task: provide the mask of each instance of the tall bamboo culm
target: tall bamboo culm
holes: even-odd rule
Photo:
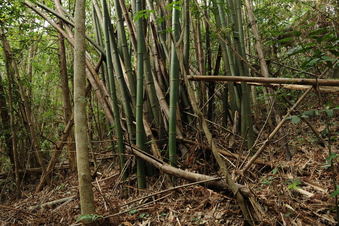
[[[143,18],[138,18],[136,22],[137,44],[137,81],[136,104],[136,144],[139,149],[143,151],[145,150],[145,134],[143,124],[143,95],[144,89],[143,85],[144,75],[144,64],[145,44],[144,29],[143,22]],[[138,188],[146,188],[145,165],[144,161],[137,157],[137,178]],[[143,12],[144,8],[143,1],[141,0],[136,0],[135,4],[136,14]]]
[[[108,77],[110,85],[110,94],[112,99],[113,111],[114,121],[115,125],[114,126],[115,134],[117,137],[117,149],[119,154],[120,164],[120,169],[122,170],[124,166],[125,162],[124,151],[124,140],[121,126],[119,109],[118,104],[118,100],[116,95],[115,80],[114,82],[113,71],[112,58],[111,51],[111,47],[109,37],[109,28],[110,24],[106,0],[102,0],[103,9],[104,17],[104,35],[105,39],[106,55],[106,60],[108,75]]]
[[[171,48],[171,54],[170,77],[170,94],[169,117],[169,132],[168,145],[169,161],[171,165],[176,165],[176,160],[177,156],[176,151],[176,126],[177,120],[176,115],[178,99],[179,83],[179,65],[178,58],[176,52],[176,43],[179,39],[180,34],[179,33],[179,21],[180,11],[173,5],[172,14],[172,20],[173,38]]]

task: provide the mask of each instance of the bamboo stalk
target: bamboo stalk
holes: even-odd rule
[[[136,80],[134,72],[132,69],[131,61],[131,57],[129,53],[126,34],[124,27],[124,19],[123,17],[121,5],[120,6],[119,0],[114,0],[114,6],[118,20],[118,24],[117,28],[118,32],[118,38],[119,36],[121,42],[122,56],[125,67],[130,89],[131,96],[132,98],[133,106],[135,106],[136,90]]]
[[[130,147],[131,150],[133,154],[143,159],[165,173],[191,181],[198,181],[211,180],[215,177],[197,173],[191,172],[174,167],[145,153],[140,150],[133,147]],[[206,183],[206,185],[223,189],[230,189],[226,181],[220,180],[222,181],[217,181]],[[239,190],[240,190],[242,194],[248,194],[248,191],[245,186],[238,184],[234,184],[238,191]]]
[[[143,100],[144,86],[143,82],[144,78],[144,61],[145,49],[144,24],[143,18],[139,18],[136,22],[137,47],[137,70],[136,105],[136,143],[137,147],[144,151],[145,149],[145,133],[143,123]],[[137,161],[137,178],[138,188],[145,188],[146,186],[145,168],[145,164],[142,159],[138,158]],[[139,13],[143,11],[144,9],[142,0],[136,0],[135,4],[136,8],[136,12]]]
[[[118,104],[118,100],[116,94],[116,88],[114,79],[113,74],[113,69],[111,51],[112,46],[111,48],[110,38],[109,34],[110,24],[107,5],[105,0],[102,0],[103,9],[104,17],[104,32],[106,48],[106,55],[107,57],[106,64],[107,62],[109,80],[110,86],[111,95],[113,107],[113,112],[115,124],[114,129],[115,127],[115,133],[118,138],[118,150],[120,161],[120,169],[122,170],[125,164],[125,158],[123,154],[124,152],[123,136],[122,131],[120,119],[120,116]]]
[[[172,12],[172,18],[173,36],[174,40],[172,40],[171,51],[171,55],[170,78],[170,94],[169,117],[169,134],[168,145],[169,161],[171,165],[176,165],[176,125],[177,119],[176,115],[178,98],[179,86],[179,64],[178,57],[176,51],[176,43],[179,38],[179,17],[180,13],[179,10],[173,7]]]
[[[193,75],[189,76],[188,77],[189,80],[200,81],[217,82],[215,81],[234,82],[251,82],[265,84],[269,84],[273,83],[278,84],[291,84],[304,85],[325,86],[339,86],[339,79],[318,79],[296,78],[284,78],[286,77],[280,78],[271,78],[257,77],[235,76],[225,76],[217,75],[213,76],[207,75]]]
[[[102,19],[99,15],[101,15],[100,11],[99,11],[95,8],[98,8],[93,4],[95,4],[93,0],[92,10],[93,18],[94,29],[96,36],[96,41],[98,42],[99,46],[103,47],[104,45],[103,41],[102,32],[100,24],[104,24],[99,22],[103,20]],[[101,67],[102,77],[103,80],[105,85],[107,85],[108,79],[107,66],[105,62],[103,62],[103,67]]]

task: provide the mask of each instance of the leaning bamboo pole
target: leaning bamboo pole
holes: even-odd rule
[[[131,146],[133,147],[128,147],[132,153],[140,158],[141,158],[160,170],[165,173],[171,175],[185,179],[189,181],[193,181],[195,182],[208,180],[217,179],[216,177],[192,172],[174,167],[152,156],[147,153],[143,152],[139,149],[135,148],[137,147]],[[225,189],[230,190],[230,189],[226,181],[221,178],[220,179],[220,180],[212,182],[212,181],[208,183],[205,183],[206,186],[211,187],[215,187],[221,189]],[[249,192],[246,186],[235,183],[235,187],[243,194],[247,195],[250,193]]]
[[[306,89],[312,88],[312,85],[303,85],[285,84],[280,84],[272,83],[266,84],[251,82],[247,82],[248,85],[253,86],[265,86],[277,89],[278,88],[282,88],[292,90],[308,90]],[[315,88],[317,88],[317,92],[328,93],[339,93],[339,87],[331,86],[319,86]],[[238,83],[240,82],[236,82],[234,83]],[[213,81],[212,84],[214,84]]]
[[[192,75],[188,77],[189,80],[198,81],[203,81],[214,82],[218,81],[229,82],[248,82],[264,84],[289,84],[302,85],[325,86],[339,86],[339,79],[323,79],[293,78],[288,78],[284,77],[276,78],[252,77],[240,76],[225,76],[217,75],[213,76],[207,75]]]

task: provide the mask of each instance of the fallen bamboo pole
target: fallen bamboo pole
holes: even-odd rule
[[[157,168],[164,173],[195,182],[202,181],[209,181],[205,183],[202,183],[206,186],[217,188],[225,190],[230,190],[225,180],[217,180],[217,177],[196,173],[184,170],[177,168],[165,163],[162,161],[157,159],[153,156],[147,153],[143,152],[136,147],[134,146],[129,147],[127,146],[128,149],[135,155],[149,163],[153,166]],[[243,185],[237,184],[234,185],[245,195],[249,195],[249,191],[247,187]]]
[[[303,85],[324,86],[339,86],[339,79],[317,79],[295,78],[271,78],[257,77],[235,76],[224,76],[216,75],[218,76],[210,75],[196,75],[192,76],[188,76],[188,80],[199,81],[214,82],[218,81],[229,82],[248,82],[266,84],[272,84],[270,83],[279,84],[290,84]]]
[[[305,85],[287,84],[282,84],[272,83],[266,84],[251,82],[247,82],[247,85],[256,86],[262,86],[276,88],[280,88],[292,90],[306,90],[313,87],[311,86],[313,85]],[[339,87],[333,86],[319,86],[318,88],[317,86],[317,91],[324,93],[339,93]],[[239,84],[242,82],[236,82],[235,83]]]

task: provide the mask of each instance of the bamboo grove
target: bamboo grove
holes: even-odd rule
[[[66,148],[69,164],[71,169],[88,167],[88,153],[76,163],[74,140],[85,148],[89,147],[87,136],[77,136],[77,131],[88,131],[90,137],[108,138],[113,140],[111,150],[119,167],[122,180],[136,174],[138,189],[147,188],[147,177],[156,174],[155,167],[171,175],[195,181],[205,181],[209,185],[229,190],[235,197],[245,220],[252,224],[256,218],[252,210],[256,208],[256,201],[242,184],[243,177],[281,127],[288,119],[291,113],[313,88],[308,88],[284,114],[275,107],[275,82],[289,84],[274,79],[290,70],[304,76],[304,80],[291,81],[296,87],[316,77],[317,71],[306,72],[298,69],[280,69],[279,58],[288,41],[292,41],[293,37],[277,44],[272,44],[272,49],[266,47],[255,14],[256,7],[270,3],[262,0],[186,0],[176,1],[130,0],[108,0],[76,1],[67,1],[56,0],[51,1],[20,1],[21,13],[32,14],[28,21],[43,24],[53,38],[57,40],[57,65],[60,81],[63,110],[62,133],[48,157],[41,150],[43,137],[38,138],[44,125],[33,115],[37,110],[32,107],[32,89],[24,86],[22,80],[32,81],[32,66],[29,62],[38,51],[35,45],[30,48],[25,70],[18,67],[13,51],[7,39],[5,22],[0,20],[0,32],[7,72],[8,90],[4,91],[4,85],[0,85],[0,100],[2,117],[5,144],[16,180],[16,190],[20,193],[21,173],[25,168],[23,161],[33,161],[32,166],[41,167],[41,174],[36,192],[44,187]],[[202,143],[208,147],[219,172],[222,178],[184,171],[180,167],[190,151],[186,143]],[[231,134],[230,143],[238,142],[241,148],[252,154],[238,172],[235,178],[231,165],[221,157],[222,149],[216,142],[217,130]],[[273,131],[263,143],[258,144],[255,122],[262,115],[268,115],[266,123]],[[70,79],[74,60],[74,77],[78,73],[86,74],[87,85],[83,83],[81,96],[75,96],[79,91]],[[35,157],[22,155],[17,139],[26,135]],[[329,59],[321,68],[323,72],[317,79],[327,78],[327,73],[332,71],[337,62]],[[81,51],[81,38],[76,29],[85,29],[83,36],[86,46],[82,61],[77,61],[77,51]],[[207,82],[194,80],[209,80],[214,81],[220,77],[215,75],[224,75],[230,78],[237,77],[234,81],[226,83]],[[87,18],[81,18],[87,27],[78,28],[78,6],[85,12]],[[15,119],[20,116],[27,134],[17,132]],[[261,82],[264,78],[271,86],[258,88],[249,86],[250,82]],[[84,103],[85,98],[88,107],[76,108],[78,102]],[[325,86],[330,83],[339,86],[334,79],[320,84]],[[332,33],[338,28],[336,23],[328,28]],[[93,205],[82,213],[94,213]],[[90,187],[83,191],[91,200]],[[76,115],[87,108],[88,114],[81,116]],[[85,121],[79,122],[79,117],[88,117]],[[83,183],[90,183],[90,177],[84,179]],[[135,162],[131,161],[130,155],[136,156]],[[90,127],[79,128],[79,123]],[[19,98],[20,104],[12,104]],[[264,107],[259,109],[260,100]],[[82,64],[84,70],[78,71]],[[306,85],[315,85],[310,81]],[[6,93],[8,105],[4,98]],[[79,166],[86,162],[87,166]]]

